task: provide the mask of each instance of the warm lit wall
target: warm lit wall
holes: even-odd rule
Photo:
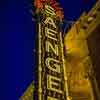
[[[93,33],[93,29],[94,31],[99,24],[100,26],[100,1],[97,2],[97,3],[91,10],[88,14],[84,13],[83,14],[78,20],[66,34],[64,41],[65,51],[66,73],[67,73],[68,81],[69,91],[69,95],[73,97],[71,98],[74,98],[77,92],[80,93],[87,93],[83,96],[89,95],[89,99],[87,100],[98,100],[93,98],[95,97],[94,93],[94,89],[95,87],[95,92],[98,96],[100,99],[98,91],[96,84],[96,80],[95,82],[95,86],[93,86],[93,84],[91,80],[90,81],[90,76],[93,77],[95,76],[92,74],[93,70],[93,66],[92,61],[90,56],[89,45],[87,45],[87,40],[89,36]],[[81,94],[77,95],[77,99],[81,96],[79,95]],[[73,93],[74,91],[74,95]],[[94,79],[95,81],[95,78]]]
[[[70,31],[66,34],[64,41],[65,50],[66,54],[65,52],[66,69],[68,80],[69,87],[69,91],[83,93],[84,97],[85,96],[91,95],[89,98],[92,98],[92,93],[91,83],[90,83],[87,73],[87,71],[88,73],[92,65],[91,62],[89,55],[88,57],[89,53],[89,52],[86,39],[85,37],[85,33],[83,32],[85,32],[81,27],[81,25],[79,21],[77,21],[72,27]],[[72,95],[71,92],[68,94]]]
[[[33,98],[34,86],[34,82],[32,82],[24,93],[19,100],[35,100]]]

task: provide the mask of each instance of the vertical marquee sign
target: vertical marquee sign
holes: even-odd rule
[[[58,18],[57,17],[55,12],[53,8],[49,5],[45,4],[44,6],[44,10],[41,10],[40,12],[38,24],[38,55],[39,59],[38,66],[38,98],[36,99],[41,100],[66,100],[65,92],[64,81],[64,72],[63,58],[64,60],[63,55],[61,31],[61,20]]]

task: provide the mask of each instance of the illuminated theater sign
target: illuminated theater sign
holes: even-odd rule
[[[45,7],[43,13],[42,11],[39,17],[38,27],[39,31],[38,29],[39,50],[39,57],[38,74],[38,100],[66,100],[64,85],[63,62],[63,52],[61,32],[61,25],[60,19],[57,18],[53,8],[51,6],[47,5],[43,6]]]

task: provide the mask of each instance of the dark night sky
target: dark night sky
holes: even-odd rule
[[[34,78],[32,75],[32,65],[34,58],[33,60],[32,53],[32,48],[34,48],[34,44],[35,36],[34,38],[35,33],[32,22],[32,18],[30,13],[31,5],[31,0],[4,0],[0,1],[0,61],[0,79],[1,77],[0,86],[0,100],[18,100],[19,97],[30,83],[31,83],[33,78]],[[84,10],[87,10],[94,4],[95,0],[58,0],[64,10],[65,15],[65,19],[76,20]]]

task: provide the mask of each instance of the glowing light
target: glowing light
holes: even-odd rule
[[[51,7],[53,7],[57,16],[61,19],[65,18],[64,17],[64,13],[58,2],[55,1],[57,0],[35,0],[34,3],[35,6],[39,9],[43,9],[44,3],[49,3]]]
[[[40,0],[36,0],[34,3],[35,6],[40,9],[41,8],[43,8],[43,5],[41,1]]]

